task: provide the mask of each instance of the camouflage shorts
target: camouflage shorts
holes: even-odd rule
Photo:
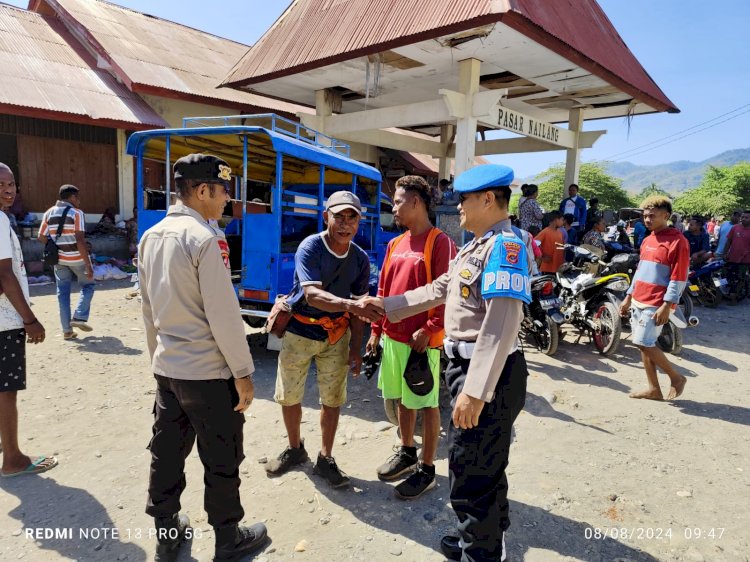
[[[310,365],[315,361],[320,399],[320,403],[329,407],[341,407],[346,401],[347,378],[349,370],[348,358],[351,333],[348,331],[334,346],[325,341],[317,341],[288,332],[284,335],[278,361],[278,367],[274,400],[282,405],[289,406],[301,403],[304,397],[305,385]]]

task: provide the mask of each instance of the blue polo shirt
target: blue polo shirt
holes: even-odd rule
[[[327,292],[341,298],[351,298],[358,299],[368,295],[369,289],[370,263],[366,252],[352,241],[346,254],[342,256],[335,254],[328,246],[322,232],[308,237],[300,244],[295,255],[295,266],[294,281],[289,301],[292,305],[294,313],[311,318],[321,318],[325,317],[336,318],[342,316],[343,312],[326,312],[310,306],[304,298],[304,286],[317,285]],[[293,318],[288,325],[288,331],[302,337],[319,341],[327,340],[327,331],[320,326],[304,324]]]
[[[702,251],[710,252],[710,239],[707,232],[703,231],[696,235],[686,230],[683,234],[688,241],[690,246],[690,254],[692,255],[697,252]]]

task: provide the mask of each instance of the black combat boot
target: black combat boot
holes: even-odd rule
[[[267,529],[263,523],[256,523],[248,527],[240,526],[236,525],[215,529],[216,543],[214,562],[234,562],[253,552],[263,546],[267,540]]]
[[[175,562],[179,553],[179,548],[185,539],[187,529],[189,528],[189,518],[183,514],[176,514],[170,517],[159,517],[155,518],[155,526],[157,537],[157,544],[155,556],[155,562]]]

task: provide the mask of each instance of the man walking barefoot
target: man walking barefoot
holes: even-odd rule
[[[640,348],[648,383],[648,390],[631,394],[631,398],[658,400],[664,399],[657,377],[657,367],[669,376],[671,385],[666,400],[673,400],[681,395],[687,380],[683,375],[678,374],[663,352],[656,344],[662,328],[669,320],[670,312],[677,304],[686,285],[690,256],[689,242],[679,231],[668,225],[672,210],[671,200],[663,196],[655,196],[645,199],[641,206],[645,225],[652,233],[643,240],[640,251],[641,260],[628,293],[620,308],[621,315],[625,317],[630,309],[633,343]]]

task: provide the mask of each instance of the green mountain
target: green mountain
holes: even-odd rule
[[[623,180],[623,188],[630,192],[637,193],[652,183],[670,193],[679,193],[698,186],[702,180],[708,166],[730,166],[745,161],[750,161],[750,148],[729,150],[700,162],[680,161],[657,165],[643,166],[627,162],[612,162],[607,165],[608,173]]]

